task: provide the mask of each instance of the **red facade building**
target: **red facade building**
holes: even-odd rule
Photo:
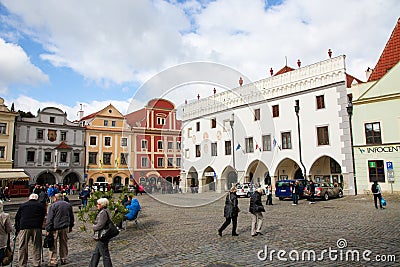
[[[131,129],[132,143],[131,150],[133,158],[132,163],[133,177],[136,182],[146,186],[153,186],[153,189],[162,186],[162,187],[175,185],[179,185],[181,164],[181,121],[176,119],[176,110],[173,103],[164,99],[151,99],[144,108],[128,114],[125,117],[127,122]]]

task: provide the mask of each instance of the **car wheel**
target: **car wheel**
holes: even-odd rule
[[[324,195],[324,199],[325,201],[329,199],[329,197],[328,193],[325,193]]]
[[[338,194],[338,197],[341,198],[343,197],[343,192],[340,190]]]
[[[250,197],[250,193],[247,193],[246,197],[249,198]]]

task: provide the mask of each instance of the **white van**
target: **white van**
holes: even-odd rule
[[[106,192],[108,191],[108,183],[106,182],[95,182],[92,187],[94,189],[92,190]]]

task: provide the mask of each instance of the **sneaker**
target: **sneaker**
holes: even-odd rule
[[[258,235],[258,233],[257,233],[250,236],[254,237]]]
[[[292,203],[294,204],[291,205],[296,206],[297,204]]]

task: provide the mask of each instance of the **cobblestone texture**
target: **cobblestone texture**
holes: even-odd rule
[[[263,236],[250,237],[251,216],[248,211],[249,199],[242,198],[238,201],[241,209],[238,220],[238,237],[232,237],[230,225],[224,232],[222,237],[217,236],[217,230],[224,221],[223,214],[224,199],[213,193],[198,194],[158,195],[156,200],[146,195],[138,196],[142,210],[138,228],[134,223],[129,223],[127,230],[122,231],[110,244],[113,266],[207,266],[211,267],[246,266],[400,266],[400,230],[400,199],[398,195],[387,196],[388,207],[384,210],[376,210],[371,196],[362,195],[324,201],[317,201],[315,205],[310,205],[307,200],[300,200],[298,206],[292,206],[289,200],[280,201],[274,198],[274,206],[266,206],[267,211],[264,215]],[[88,266],[95,243],[91,238],[91,232],[80,232],[78,224],[69,236],[69,262],[66,266]],[[275,253],[272,260],[260,261],[257,256],[258,251],[262,250],[267,246],[269,252],[282,250],[286,251],[285,259],[289,259],[289,251],[293,257],[296,249],[300,254],[305,250],[314,250],[319,258],[322,250],[331,248],[337,250],[338,259],[334,261],[329,259],[329,254],[325,253],[324,261],[280,261]],[[371,259],[378,255],[394,255],[397,262],[388,262],[366,261],[362,259],[363,250],[372,250]],[[201,207],[183,208],[166,204],[174,201],[189,206],[199,203],[207,199],[218,199]],[[344,261],[348,250],[360,251],[360,261]],[[346,239],[347,247],[339,249],[336,242],[340,239]],[[48,259],[47,248],[43,258]],[[343,255],[343,260],[340,260],[340,251]],[[13,266],[17,266],[16,259]]]

